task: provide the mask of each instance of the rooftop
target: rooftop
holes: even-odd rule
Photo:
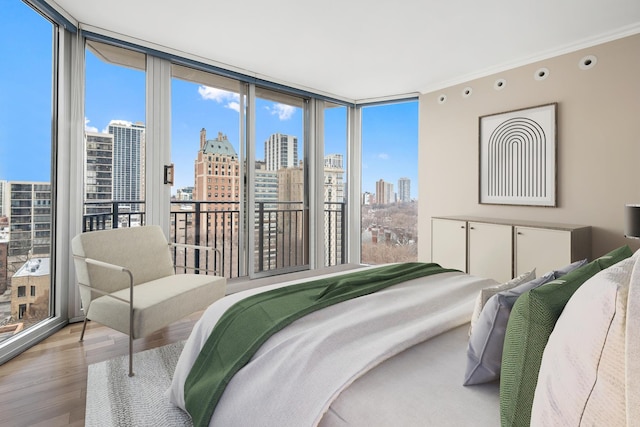
[[[50,258],[46,257],[40,257],[36,258],[32,258],[23,264],[13,276],[14,277],[39,276],[44,276],[50,274]]]
[[[228,140],[226,135],[219,133],[217,138],[213,140],[207,140],[203,148],[203,153],[208,154],[214,154],[227,155],[236,158],[237,154],[235,150],[231,144]]]

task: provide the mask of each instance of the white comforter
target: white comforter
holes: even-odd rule
[[[405,282],[366,296],[343,302],[305,316],[271,337],[244,368],[237,373],[228,385],[211,419],[210,426],[316,426],[335,398],[356,379],[385,360],[414,345],[469,321],[478,290],[496,283],[490,279],[483,279],[459,273],[442,273]],[[228,307],[244,297],[295,282],[277,285],[243,292],[226,297],[210,306],[196,325],[186,344],[176,368],[171,388],[167,392],[170,402],[184,409],[184,383],[195,360],[216,322]]]

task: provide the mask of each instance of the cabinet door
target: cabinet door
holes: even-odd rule
[[[443,267],[457,269],[466,272],[466,221],[451,220],[434,218],[432,221],[432,262],[438,263]]]
[[[535,268],[538,277],[549,271],[565,266],[571,262],[571,232],[562,230],[535,228],[517,226],[515,229],[515,266],[517,275]]]
[[[468,245],[469,249],[468,256],[469,274],[487,278],[491,278],[499,282],[504,282],[512,279],[512,265],[513,259],[512,244],[513,240],[512,227],[507,225],[485,223],[469,222],[468,239]]]

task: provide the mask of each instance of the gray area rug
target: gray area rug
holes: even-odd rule
[[[190,417],[180,409],[170,404],[164,394],[170,385],[176,364],[185,342],[180,342],[134,354],[134,377],[128,377],[128,356],[118,357],[107,361],[89,365],[88,369],[85,426],[193,426]]]

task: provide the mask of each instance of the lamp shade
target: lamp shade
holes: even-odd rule
[[[640,238],[640,204],[627,204],[625,207],[625,237],[636,238]]]

